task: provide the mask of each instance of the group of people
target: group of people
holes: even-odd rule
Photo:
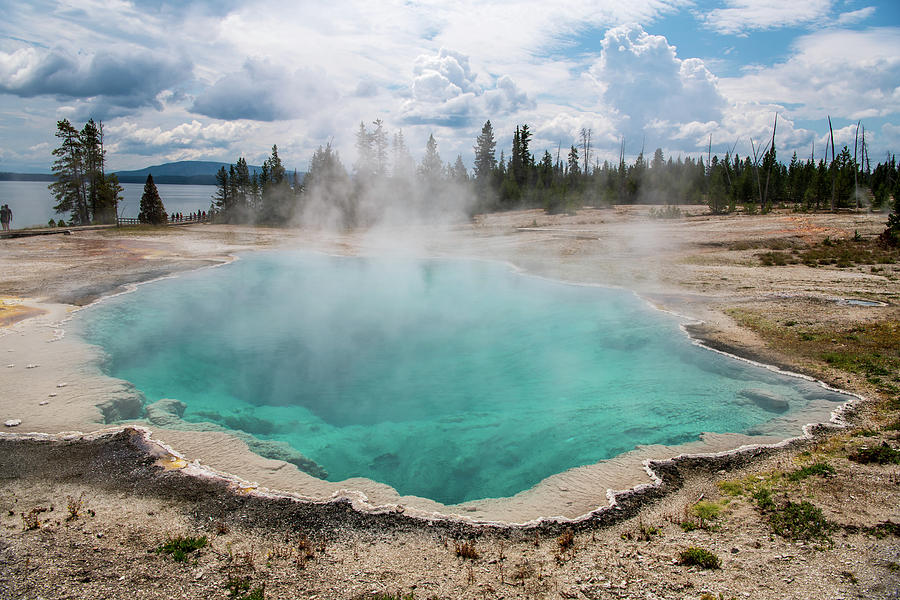
[[[12,212],[8,205],[9,204],[3,204],[0,208],[0,224],[2,224],[2,231],[10,231],[10,224],[12,220]]]
[[[171,213],[170,218],[170,222],[181,222],[204,221],[210,217],[206,211],[196,211],[198,212],[188,214],[186,218],[181,212],[174,213],[176,212]]]

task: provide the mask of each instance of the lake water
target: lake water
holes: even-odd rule
[[[186,403],[185,420],[212,422],[266,439],[285,441],[325,468],[333,481],[361,475],[391,485],[402,494],[418,495],[451,504],[480,498],[509,496],[535,485],[547,476],[621,454],[640,444],[677,444],[695,440],[703,432],[746,432],[820,399],[837,402],[847,399],[810,381],[786,376],[693,345],[672,315],[656,311],[627,291],[562,284],[522,275],[498,263],[331,257],[297,252],[253,253],[234,263],[140,286],[136,292],[111,298],[79,314],[74,331],[106,351],[105,372],[135,383],[150,403],[168,397]]]
[[[13,212],[12,228],[46,225],[50,218],[68,220],[69,214],[57,214],[52,210],[56,202],[48,188],[48,182],[0,181],[0,204],[8,204]],[[203,185],[156,184],[167,212],[181,212],[185,214],[209,209],[211,198],[215,191],[215,186]],[[119,216],[136,218],[140,210],[140,199],[143,192],[143,184],[135,183],[124,183],[123,201],[119,205]]]

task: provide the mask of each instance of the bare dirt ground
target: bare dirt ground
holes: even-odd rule
[[[348,255],[402,250],[429,256],[462,256],[507,261],[530,273],[564,280],[628,287],[662,308],[705,321],[692,332],[713,346],[813,375],[866,397],[848,416],[852,429],[819,432],[813,440],[724,462],[688,461],[666,466],[664,494],[636,510],[624,505],[620,519],[526,529],[476,528],[445,522],[417,522],[399,514],[363,515],[340,504],[307,504],[262,498],[216,481],[192,477],[134,449],[126,434],[91,441],[39,442],[0,436],[0,598],[230,598],[900,598],[900,466],[856,461],[862,448],[897,447],[898,394],[889,382],[897,374],[875,375],[826,360],[786,334],[801,326],[813,345],[856,348],[842,333],[856,330],[864,338],[872,324],[888,324],[880,354],[896,354],[900,340],[889,327],[900,320],[900,268],[896,264],[836,266],[761,266],[760,253],[879,233],[883,227],[883,214],[696,216],[673,220],[649,220],[646,207],[626,207],[553,217],[537,211],[492,215],[448,231],[416,230],[400,239],[387,230],[341,235],[201,225],[176,231],[90,232],[0,242],[0,292],[7,334],[0,342],[14,341],[34,317],[27,311],[40,301],[54,305],[79,305],[121,289],[122,285],[225,260],[234,252],[287,245]],[[4,392],[32,371],[0,370],[0,418],[21,418],[28,431],[58,432],[61,421],[47,416]],[[175,536],[206,536],[208,544],[179,562],[157,549]],[[718,569],[680,564],[681,553],[693,546],[718,557]],[[99,429],[100,412],[75,411],[71,429]],[[878,301],[877,307],[848,304],[847,299]],[[247,469],[262,468],[248,458]]]

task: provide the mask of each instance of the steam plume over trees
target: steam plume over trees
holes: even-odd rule
[[[251,174],[244,158],[218,172],[214,202],[221,222],[273,224],[323,223],[339,227],[369,226],[391,214],[426,220],[452,215],[459,219],[481,212],[539,207],[549,212],[574,212],[585,206],[602,207],[617,204],[707,204],[712,213],[732,212],[765,213],[775,206],[789,205],[798,210],[856,209],[867,194],[873,211],[886,207],[897,195],[898,169],[894,158],[870,171],[866,154],[844,148],[828,157],[801,159],[795,152],[787,164],[778,161],[776,141],[777,116],[769,139],[761,144],[751,139],[752,155],[742,156],[735,152],[736,143],[722,156],[712,153],[712,136],[705,153],[694,156],[666,156],[662,148],[655,148],[648,162],[642,150],[630,164],[625,159],[626,140],[622,139],[618,162],[593,160],[592,130],[583,127],[576,138],[542,152],[535,152],[531,127],[527,124],[516,125],[507,149],[496,154],[498,143],[491,120],[486,121],[474,141],[471,178],[462,155],[446,164],[441,157],[438,138],[429,134],[419,165],[415,164],[402,131],[390,134],[380,119],[360,123],[356,133],[357,158],[349,172],[330,143],[316,149],[304,180],[287,174],[275,145],[260,172]],[[864,156],[865,167],[856,159]]]

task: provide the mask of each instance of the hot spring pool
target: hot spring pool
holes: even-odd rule
[[[472,261],[334,257],[295,252],[252,253],[229,265],[142,285],[133,293],[112,297],[79,314],[74,331],[105,351],[104,372],[134,383],[150,403],[169,397],[186,403],[185,421],[214,423],[264,439],[285,441],[324,468],[333,482],[360,475],[390,485],[403,495],[417,495],[447,504],[516,494],[559,472],[619,455],[643,444],[677,444],[694,440],[703,432],[751,432],[762,424],[778,422],[813,401],[844,401],[848,398],[803,379],[786,376],[698,347],[680,329],[677,317],[653,309],[631,293],[620,290],[563,284],[519,274],[502,264]],[[778,434],[798,435],[798,427]]]

